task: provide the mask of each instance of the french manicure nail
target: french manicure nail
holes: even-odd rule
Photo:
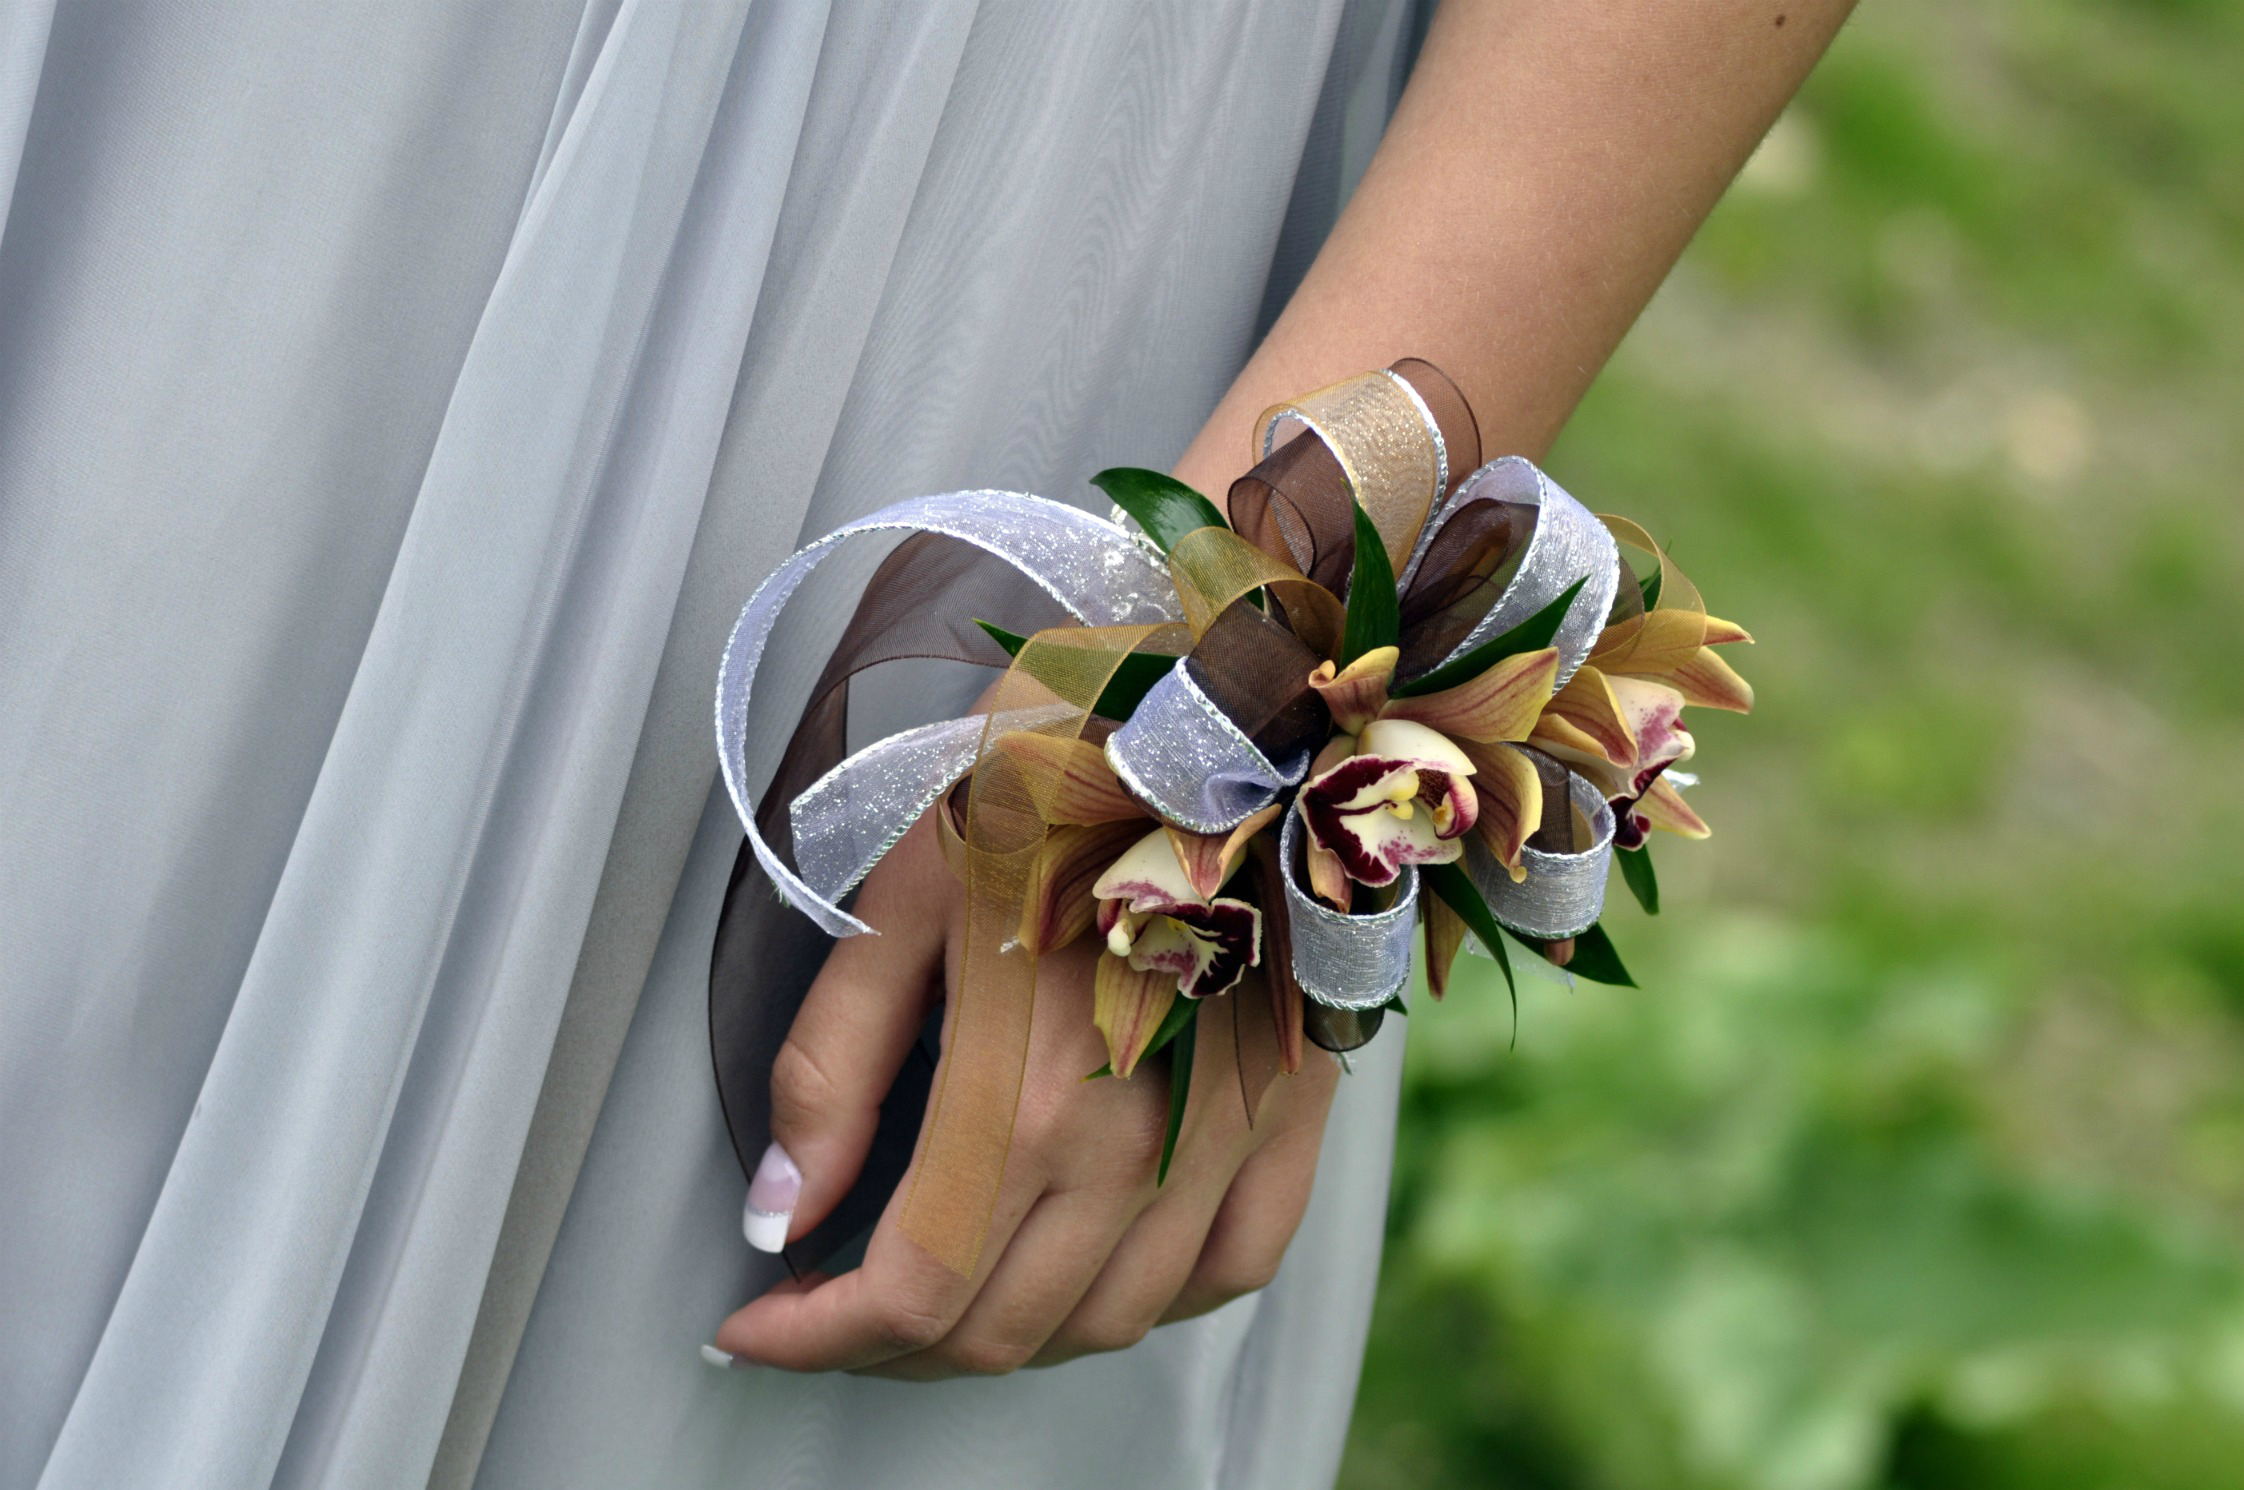
[[[777,1142],[772,1142],[762,1156],[749,1186],[743,1216],[743,1231],[748,1244],[762,1252],[777,1253],[784,1247],[803,1179],[795,1162]]]
[[[710,1366],[722,1369],[744,1369],[751,1363],[737,1356],[722,1350],[712,1344],[703,1344],[700,1348],[701,1359]]]

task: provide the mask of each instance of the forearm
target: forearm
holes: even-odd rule
[[[1480,418],[1484,453],[1543,456],[1584,392],[1765,130],[1817,60],[1853,4],[1844,0],[1446,0],[1378,154],[1308,275],[1276,324],[1177,467],[1180,477],[1217,496],[1251,461],[1242,432],[1270,403],[1408,355],[1430,359],[1456,380]]]

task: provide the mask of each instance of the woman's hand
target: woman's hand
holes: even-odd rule
[[[1167,1060],[1151,1059],[1130,1079],[1083,1080],[1107,1058],[1091,1016],[1095,941],[1088,936],[1039,960],[1030,1052],[1002,1188],[975,1276],[962,1279],[898,1229],[909,1174],[879,1221],[861,1268],[837,1278],[783,1284],[724,1321],[715,1343],[740,1361],[805,1371],[844,1369],[916,1379],[999,1373],[1132,1345],[1155,1325],[1205,1312],[1269,1282],[1304,1212],[1339,1066],[1312,1048],[1300,1074],[1273,1079],[1250,1129],[1237,1089],[1229,1018],[1201,1022],[1196,1085],[1166,1185],[1154,1184],[1169,1100]],[[761,1166],[755,1199],[771,1210],[784,1206],[790,1159],[800,1178],[787,1236],[806,1235],[850,1190],[873,1140],[880,1105],[936,1001],[955,986],[964,921],[962,889],[944,863],[931,819],[923,819],[868,877],[856,911],[883,934],[841,941],[807,995],[773,1070],[773,1130],[780,1155]]]

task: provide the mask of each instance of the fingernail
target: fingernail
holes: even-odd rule
[[[762,1156],[749,1186],[743,1216],[743,1231],[748,1244],[761,1251],[777,1254],[784,1246],[801,1187],[802,1175],[794,1161],[777,1142],[772,1142]]]
[[[700,1354],[706,1364],[721,1369],[744,1369],[753,1363],[742,1358],[722,1350],[712,1344],[703,1344],[700,1348]]]

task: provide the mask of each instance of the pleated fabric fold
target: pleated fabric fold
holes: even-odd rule
[[[1051,8],[1014,0],[656,0],[197,10],[149,0],[67,9],[0,8],[0,392],[0,1195],[0,1486],[257,1486],[1105,1483],[1114,1464],[1077,1453],[1103,1434],[1161,1483],[1309,1484],[1336,1464],[1376,1262],[1393,1071],[1352,1082],[1305,1244],[1270,1293],[1106,1362],[934,1391],[708,1372],[693,1346],[766,1276],[738,1242],[739,1180],[709,1086],[700,989],[736,831],[712,790],[705,698],[739,599],[797,542],[909,492],[999,484],[1086,502],[1085,471],[1172,460],[1252,346],[1272,264],[1299,261],[1328,221],[1296,193],[1338,125],[1411,26],[1403,0],[1198,0]],[[963,681],[925,677],[889,690],[898,723],[954,711]],[[852,599],[844,573],[796,624],[835,627]],[[1272,1408],[1308,1392],[1325,1422],[1305,1435]],[[1158,1412],[1176,1441],[1148,1449],[1139,1424]]]

